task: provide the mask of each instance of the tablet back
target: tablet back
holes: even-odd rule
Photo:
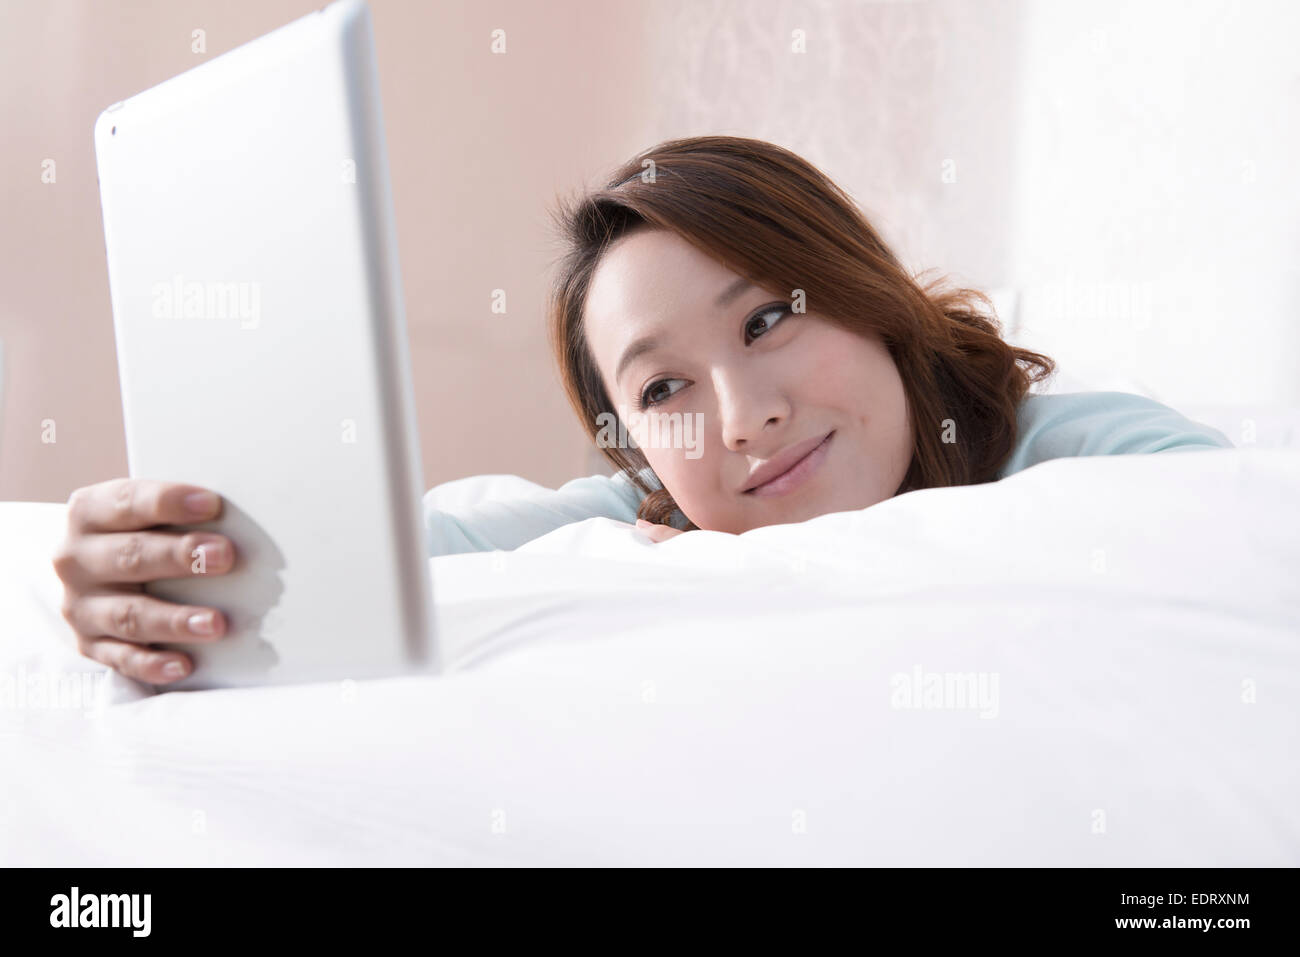
[[[393,215],[369,13],[361,0],[343,0],[113,106],[97,118],[95,137],[130,474],[210,487],[226,498],[223,517],[195,528],[215,528],[232,537],[239,559],[232,573],[152,583],[148,591],[165,598],[217,607],[226,613],[231,633],[215,644],[177,645],[197,661],[193,674],[170,687],[197,688],[369,677],[438,668],[420,498],[423,490]]]

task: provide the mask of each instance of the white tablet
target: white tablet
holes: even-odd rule
[[[159,597],[220,608],[228,617],[228,635],[213,644],[176,644],[197,663],[190,677],[165,687],[194,689],[370,677],[439,670],[421,503],[423,486],[391,196],[369,11],[361,0],[337,2],[103,111],[94,131],[130,474],[213,488],[226,499],[221,519],[193,527],[218,529],[235,543],[238,564],[226,575],[169,580],[147,586]]]

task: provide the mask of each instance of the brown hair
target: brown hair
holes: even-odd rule
[[[922,285],[905,270],[850,197],[817,168],[786,149],[758,140],[727,136],[704,136],[666,141],[634,157],[617,170],[604,187],[560,204],[554,215],[565,245],[551,299],[548,330],[568,399],[594,440],[601,413],[616,414],[585,340],[583,318],[587,293],[600,257],[611,243],[639,228],[669,229],[742,277],[770,291],[804,289],[808,311],[858,334],[876,334],[890,350],[905,389],[914,442],[912,461],[897,494],[924,488],[992,482],[1016,443],[1017,406],[1033,384],[1055,371],[1050,357],[1006,344],[990,298],[974,289],[945,289],[942,278]],[[640,448],[602,447],[601,452],[645,494],[638,517],[667,525],[678,510],[668,490],[647,485],[639,473],[649,466]]]

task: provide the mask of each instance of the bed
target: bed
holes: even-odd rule
[[[0,864],[11,865],[689,865],[1298,866],[1300,853],[1300,448],[1253,448],[1052,460],[990,485],[913,492],[869,508],[739,535],[697,531],[654,545],[627,525],[600,517],[559,529],[516,550],[429,559],[450,670],[440,676],[155,695],[79,656],[59,612],[61,587],[48,562],[65,524],[63,504],[0,502]],[[520,478],[493,475],[439,487],[448,502],[526,490]]]

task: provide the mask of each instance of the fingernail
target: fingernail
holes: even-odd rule
[[[183,677],[185,674],[185,668],[184,664],[176,660],[171,660],[163,668],[163,673],[165,677],[174,679]]]
[[[217,508],[218,498],[214,493],[206,491],[188,493],[184,498],[184,504],[187,511],[193,517],[201,517],[209,515]]]
[[[187,623],[190,631],[196,634],[205,635],[210,635],[215,632],[214,623],[214,615],[210,612],[204,612],[195,614],[189,617]],[[175,661],[171,664],[177,664]]]
[[[227,544],[223,541],[213,541],[211,542],[206,542],[198,546],[198,550],[202,552],[205,565],[210,564],[222,564],[228,559]]]

